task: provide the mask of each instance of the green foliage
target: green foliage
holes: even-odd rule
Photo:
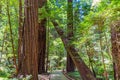
[[[120,1],[116,0],[103,0],[98,4],[94,6],[91,6],[92,4],[91,0],[83,0],[80,2],[74,2],[73,6],[74,20],[73,19],[74,27],[74,39],[73,43],[77,49],[79,53],[79,54],[91,70],[92,70],[90,64],[91,62],[97,76],[103,79],[104,78],[103,74],[105,69],[104,70],[103,64],[107,65],[106,66],[106,69],[109,75],[109,79],[113,79],[113,67],[111,55],[111,49],[110,36],[111,38],[110,31],[110,24],[114,22],[120,20]],[[59,36],[55,30],[50,20],[51,19],[55,20],[59,23],[59,27],[65,32],[65,35],[67,35],[67,1],[65,0],[48,0],[47,4],[38,10],[39,19],[39,23],[42,19],[47,18],[48,22],[46,24],[49,29],[49,30],[47,38],[49,38],[49,43],[48,41],[49,47],[49,57],[50,65],[55,71],[56,67],[57,69],[61,69],[65,68],[66,62],[66,51],[62,42]],[[13,56],[11,44],[10,33],[8,24],[8,20],[6,8],[6,0],[0,0],[0,58],[1,62],[0,69],[0,76],[4,78],[15,72],[12,59],[13,59]],[[13,34],[15,50],[16,55],[17,57],[18,37],[18,6],[19,2],[15,0],[8,0],[9,1],[10,14]],[[70,76],[75,77],[76,77],[76,80],[80,77],[77,71],[72,73],[69,73]],[[79,13],[80,8],[81,10],[82,8],[83,14]],[[100,45],[100,38],[101,36],[102,45]],[[28,77],[23,79],[25,80],[30,77],[32,76],[27,76]],[[104,56],[104,64],[102,60]],[[5,67],[1,71],[1,66],[2,68]],[[89,59],[90,57],[91,61]]]
[[[111,43],[109,43],[110,39],[110,28],[111,22],[113,22],[119,20],[120,20],[120,14],[119,16],[120,11],[119,9],[120,5],[119,1],[116,1],[112,0],[111,2],[108,0],[104,0],[106,1],[103,1],[95,7],[92,7],[92,9],[89,13],[89,14],[85,16],[83,21],[80,24],[80,28],[77,29],[80,31],[81,36],[79,40],[76,44],[76,46],[79,42],[78,48],[81,48],[80,55],[84,57],[82,57],[86,62],[87,65],[89,62],[86,58],[86,53],[84,48],[86,48],[82,46],[85,45],[89,47],[91,50],[93,47],[93,51],[92,52],[89,50],[90,53],[88,54],[93,53],[96,55],[92,55],[93,63],[94,63],[93,66],[97,66],[99,67],[94,67],[96,73],[99,78],[101,74],[101,78],[103,77],[104,69],[102,59],[102,57],[104,57],[104,63],[106,66],[107,71],[110,76],[108,77],[111,79],[113,79],[113,70],[111,64],[112,66],[111,54],[110,56],[111,50],[110,52],[111,47]],[[102,36],[102,50],[100,50],[100,36]],[[101,57],[101,52],[102,52],[104,56],[102,56]],[[88,56],[90,56],[89,54]],[[112,73],[109,73],[110,72]]]
[[[7,77],[7,73],[1,70],[0,71],[0,77]]]
[[[10,75],[11,76],[14,74],[15,70],[13,63],[13,57],[12,48],[10,34],[10,29],[8,23],[8,17],[6,7],[7,7],[6,3],[7,5],[7,0],[2,0],[0,2],[0,7],[1,5],[0,10],[0,80],[9,80],[7,79]],[[12,29],[14,41],[15,53],[17,54],[18,38],[18,1],[13,0],[11,1],[8,0],[9,2],[10,18],[11,18],[10,22],[11,20]]]

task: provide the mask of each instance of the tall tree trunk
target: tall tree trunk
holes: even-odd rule
[[[16,56],[14,46],[13,34],[12,29],[11,20],[9,7],[9,2],[10,4],[9,0],[7,0],[7,10],[8,20],[8,24],[10,28],[10,34],[12,47],[13,58],[13,62],[16,69],[16,75],[18,73],[18,69],[16,61]]]
[[[46,60],[46,28],[45,23],[46,25],[46,19],[44,19],[40,21],[39,25],[38,38],[38,72],[39,74],[47,72],[46,71],[45,66],[46,66],[45,63],[46,65],[45,61],[46,63],[45,58]],[[41,8],[45,5],[46,1],[47,0],[39,0],[39,8]]]
[[[74,34],[73,30],[74,32],[73,27],[73,0],[68,0],[67,14],[67,30],[68,32],[67,33],[69,40],[73,41]],[[71,72],[75,71],[75,67],[71,57],[70,56],[68,50],[67,52],[67,61],[66,70],[67,72]]]
[[[96,80],[96,79],[91,71],[88,67],[84,62],[80,56],[79,55],[77,51],[74,46],[75,45],[73,45],[69,42],[69,38],[65,37],[64,34],[63,30],[62,30],[57,26],[59,26],[58,23],[53,20],[52,22],[55,28],[62,40],[66,49],[69,53],[69,54],[72,59],[80,74],[83,80],[89,80],[87,79],[92,80]]]
[[[114,66],[114,71],[115,69],[114,73],[115,71],[114,75],[115,73],[115,79],[118,80],[120,79],[120,21],[115,21],[117,22],[112,23],[111,28],[111,35],[112,49],[112,54]]]
[[[32,80],[38,80],[38,56],[37,58],[38,54],[38,34],[37,36],[38,32],[38,0],[25,0],[24,5],[25,5],[24,10],[24,24],[22,29],[22,42],[20,43],[23,43],[18,45],[20,45],[19,48],[20,46],[19,51],[19,59],[22,58],[22,60],[17,60],[20,61],[19,64],[19,66],[22,66],[20,67],[19,68],[20,75],[21,74],[25,76],[28,75],[32,75]],[[21,37],[21,34],[19,34],[20,35]]]

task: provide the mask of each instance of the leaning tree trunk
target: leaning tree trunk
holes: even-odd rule
[[[46,71],[45,66],[46,62],[45,64],[46,54],[46,28],[45,23],[46,25],[46,19],[42,19],[42,21],[41,19],[39,25],[38,38],[38,72],[39,74],[47,72]],[[40,0],[38,1],[39,3],[39,8],[41,8],[45,5],[46,1],[47,0]]]
[[[114,71],[115,77],[115,79],[118,80],[120,79],[120,21],[115,21],[117,22],[112,23],[111,28],[111,35],[112,49],[112,54],[114,66],[114,70],[116,71]]]
[[[68,0],[67,14],[67,35],[70,41],[73,41],[74,34],[73,30],[74,32],[73,27],[73,7],[72,3],[73,5],[73,0]],[[68,50],[67,52],[67,61],[66,70],[67,72],[71,72],[75,71],[75,67],[71,57],[70,56]]]
[[[19,32],[21,34],[19,34],[21,39],[19,39],[20,46],[19,47],[19,58],[17,59],[21,59],[17,61],[21,61],[19,63],[20,68],[19,66],[19,71],[20,73],[18,74],[21,74],[25,76],[28,75],[32,75],[32,80],[38,80],[38,56],[37,58],[38,54],[38,34],[37,36],[38,32],[38,0],[25,0],[24,5],[25,5],[24,10],[24,22],[22,30],[21,28],[19,29],[23,31],[21,32],[23,33]],[[21,22],[21,19],[20,20]]]
[[[89,80],[87,79],[92,80],[96,80],[96,79],[91,71],[88,67],[84,62],[80,56],[79,55],[77,51],[74,46],[75,45],[73,45],[69,42],[69,38],[65,37],[64,34],[63,30],[62,30],[57,26],[59,26],[58,23],[53,20],[52,22],[56,30],[61,38],[66,49],[69,53],[69,54],[72,59],[80,74],[83,80]]]

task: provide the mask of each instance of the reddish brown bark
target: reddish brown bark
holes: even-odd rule
[[[115,21],[117,22],[112,23],[111,28],[111,35],[112,49],[112,53],[113,61],[114,67],[113,65],[115,72],[114,70],[115,78],[117,80],[119,80],[120,78],[120,21]]]
[[[39,8],[41,8],[46,4],[47,0],[38,0],[38,4]]]
[[[52,21],[53,24],[55,28],[62,40],[66,49],[69,53],[69,54],[72,59],[80,74],[83,80],[89,80],[87,79],[92,80],[96,80],[96,79],[91,71],[88,67],[84,62],[80,56],[79,55],[77,51],[74,46],[75,45],[73,45],[70,43],[68,38],[64,36],[64,34],[63,30],[62,30],[58,27],[58,23],[54,21]]]
[[[24,75],[24,76],[28,75],[32,75],[32,80],[38,80],[38,56],[37,58],[38,54],[38,34],[37,36],[38,32],[38,0],[25,0],[24,5],[25,5],[24,10],[24,24],[22,30],[22,34],[20,31],[19,33],[21,34],[19,34],[21,38],[20,41],[23,41],[18,43],[20,43],[19,46],[20,44],[19,49],[19,58],[18,58],[20,62],[19,63],[19,67],[20,65],[19,70],[20,74]],[[21,31],[21,28],[20,29]]]

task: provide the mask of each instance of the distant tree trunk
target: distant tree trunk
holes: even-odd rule
[[[115,72],[114,70],[115,78],[117,80],[119,80],[120,78],[120,21],[115,21],[117,22],[112,23],[111,28],[111,38],[112,46],[112,50],[113,64],[115,65],[113,65]]]
[[[19,0],[19,27],[18,31],[19,29],[18,34],[19,34],[18,39],[18,73],[20,74],[22,72],[21,69],[22,65],[20,64],[22,64],[22,60],[23,56],[22,57],[23,53],[23,21],[22,16],[23,18],[22,13],[22,0]]]
[[[19,48],[19,58],[17,59],[21,59],[17,61],[21,61],[19,63],[20,68],[19,66],[19,74],[21,74],[25,76],[28,75],[32,75],[32,80],[38,80],[38,34],[37,36],[38,32],[38,0],[25,0],[24,5],[25,5],[24,10],[24,22],[22,30],[22,36],[20,31],[19,33],[21,34],[19,34],[22,39],[20,40],[23,41],[18,43],[23,43],[18,45],[20,45]],[[19,29],[21,30],[20,27]]]
[[[69,42],[69,38],[68,38],[65,36],[64,35],[63,29],[62,31],[58,26],[59,26],[58,23],[53,20],[52,21],[52,22],[56,30],[61,38],[66,49],[69,53],[69,54],[72,59],[80,74],[83,80],[89,80],[87,79],[92,80],[96,80],[96,79],[91,71],[88,67],[84,62],[80,56],[79,55],[77,51],[74,46],[75,45],[73,45]]]
[[[46,65],[45,61],[46,63],[45,58],[46,60],[46,28],[45,23],[46,25],[46,19],[44,19],[40,21],[39,25],[38,38],[38,72],[39,74],[47,72],[46,71],[45,66],[46,66],[45,63]],[[45,5],[46,1],[47,0],[39,0],[39,8],[41,8]]]
[[[1,52],[4,53],[4,45],[6,37],[6,31],[4,31],[3,39],[2,44],[2,45],[1,48],[2,46]],[[0,64],[2,60],[2,54],[0,54]]]
[[[99,27],[99,33],[100,31],[99,38],[100,50],[102,58],[102,62],[104,69],[104,75],[102,76],[104,76],[106,80],[108,80],[108,75],[105,62],[105,59],[102,46],[103,45],[102,40],[102,28],[100,24]]]
[[[73,27],[73,0],[68,0],[67,14],[67,32],[68,30],[67,35],[70,41],[73,41],[74,34],[73,30],[74,32]],[[71,57],[70,56],[68,50],[67,52],[67,61],[66,70],[67,72],[71,72],[75,71],[75,67]]]
[[[10,28],[10,34],[12,47],[13,59],[13,63],[16,69],[16,75],[18,72],[18,67],[16,61],[16,56],[14,46],[14,42],[12,29],[11,20],[10,12],[9,7],[9,2],[10,4],[9,0],[7,0],[7,12],[8,20],[8,24]]]
[[[88,56],[89,60],[89,66],[90,66],[93,73],[96,78],[96,75],[93,64],[93,55],[91,55],[91,53],[90,46],[88,49],[86,44],[86,52]]]
[[[50,31],[49,22],[49,18],[47,18],[47,22],[46,33],[46,45],[47,43],[46,48],[46,72],[48,72],[49,64],[49,52],[50,48],[49,50],[50,42]],[[47,7],[47,6],[46,5],[46,7]]]

